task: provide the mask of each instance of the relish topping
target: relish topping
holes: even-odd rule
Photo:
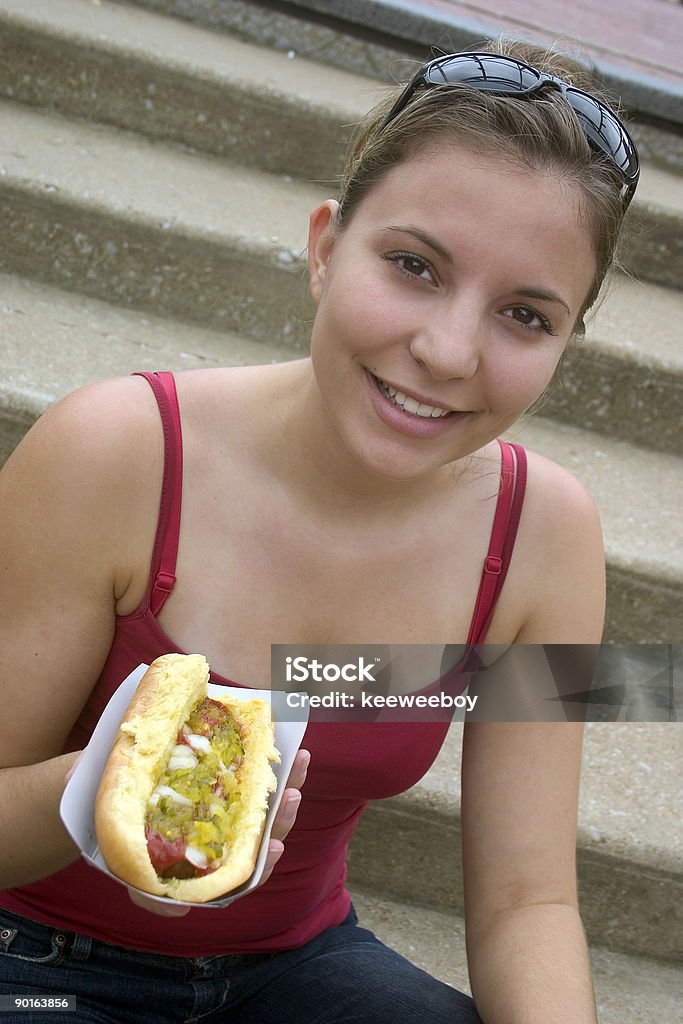
[[[157,874],[163,877],[196,877],[214,870],[220,866],[226,851],[225,845],[239,806],[240,796],[237,777],[244,753],[239,732],[227,708],[208,697],[199,702],[178,734],[167,768],[162,774],[147,805],[145,830],[149,855]]]

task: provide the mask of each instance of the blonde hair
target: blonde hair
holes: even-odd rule
[[[595,277],[574,329],[581,334],[584,314],[595,302],[608,269],[614,264],[624,213],[620,190],[623,183],[620,172],[607,156],[592,149],[572,109],[558,90],[548,89],[531,97],[500,96],[455,84],[418,89],[405,108],[385,128],[381,127],[396,99],[395,93],[380,102],[363,119],[351,140],[341,181],[337,222],[342,229],[350,220],[365,196],[394,166],[410,159],[427,146],[451,140],[460,142],[477,153],[502,156],[536,170],[558,174],[576,187],[580,198],[580,215],[593,235],[597,268]],[[488,52],[510,55],[592,94],[614,108],[614,103],[599,92],[588,68],[563,53],[501,39],[485,48]]]

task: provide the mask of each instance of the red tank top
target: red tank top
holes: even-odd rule
[[[347,845],[367,801],[392,796],[411,788],[429,769],[441,748],[450,723],[447,718],[442,721],[406,722],[310,722],[302,744],[312,755],[297,821],[285,844],[285,851],[267,884],[224,909],[193,909],[183,918],[163,918],[134,906],[123,887],[82,860],[38,882],[0,893],[0,906],[36,920],[121,946],[170,955],[190,957],[284,950],[304,944],[325,928],[340,923],[348,913],[349,895],[345,888]],[[100,677],[66,743],[65,751],[84,748],[108,700],[121,682],[136,667],[169,652],[183,653],[163,631],[156,618],[174,585],[182,499],[182,433],[174,379],[171,373],[143,374],[155,391],[164,431],[165,461],[159,519],[146,598],[135,612],[118,618],[112,647]],[[502,457],[501,482],[490,542],[467,642],[471,654],[484,640],[509,565],[523,501],[527,461],[523,448],[500,442]],[[449,692],[463,692],[476,665],[467,657],[448,673]],[[212,671],[212,682],[226,685],[241,685]]]

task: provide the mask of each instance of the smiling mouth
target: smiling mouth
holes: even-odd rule
[[[386,398],[403,411],[414,416],[425,419],[431,419],[444,418],[453,415],[453,411],[421,403],[394,388],[375,376],[375,380],[379,389]]]

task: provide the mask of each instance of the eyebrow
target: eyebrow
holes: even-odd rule
[[[453,256],[431,235],[419,228],[411,225],[390,225],[385,230],[410,234],[431,248],[447,263],[453,265]],[[552,291],[524,286],[514,291],[520,296],[549,302],[560,305],[564,308],[568,315],[571,316],[571,310],[567,302],[558,294]]]
[[[403,226],[397,225],[389,225],[386,230],[410,234],[431,248],[448,264],[453,264],[453,259],[450,253],[439,242],[426,232],[414,226],[408,225]]]
[[[572,316],[570,308],[566,301],[560,296],[557,293],[540,289],[528,287],[523,287],[519,289],[515,289],[516,293],[524,297],[542,300],[561,305],[566,311],[569,316]]]

